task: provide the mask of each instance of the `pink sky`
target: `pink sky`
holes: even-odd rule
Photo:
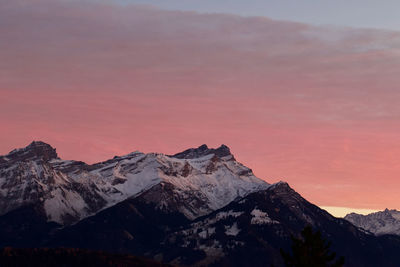
[[[142,6],[125,7],[79,1],[37,0],[0,1],[0,154],[5,154],[17,147],[23,147],[33,140],[42,140],[56,147],[61,158],[81,160],[91,163],[134,151],[173,153],[205,143],[212,147],[227,144],[238,160],[251,167],[257,176],[271,182],[284,180],[310,201],[318,205],[375,209],[400,208],[400,89],[400,33],[380,30],[323,27],[259,18],[220,14],[200,14],[193,12],[166,11]]]

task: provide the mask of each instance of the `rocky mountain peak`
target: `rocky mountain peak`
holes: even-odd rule
[[[58,158],[56,151],[57,150],[48,144],[41,141],[32,141],[34,142],[30,143],[27,147],[19,149],[16,149],[10,152],[6,157],[12,160],[25,161],[23,160],[34,159],[42,159],[46,161]]]
[[[223,157],[227,156],[232,155],[230,151],[229,147],[225,146],[227,145],[222,144],[219,148],[215,149],[214,152],[217,156],[222,157]]]
[[[208,155],[213,154],[219,157],[224,157],[229,155],[233,156],[230,151],[229,147],[223,144],[220,147],[216,148],[209,148],[205,143],[197,148],[191,148],[179,153],[169,156],[174,158],[183,159],[192,159],[202,157]]]

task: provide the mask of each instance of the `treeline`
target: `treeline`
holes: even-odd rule
[[[34,267],[38,266],[45,267],[107,267],[126,267],[130,266],[147,267],[167,267],[171,265],[164,264],[148,259],[129,255],[115,254],[99,251],[93,251],[81,249],[71,248],[7,248],[9,247],[0,249],[0,267]]]

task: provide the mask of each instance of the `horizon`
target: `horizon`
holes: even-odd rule
[[[399,182],[400,166],[399,106],[400,94],[397,89],[400,79],[396,71],[400,66],[400,20],[392,11],[400,4],[393,1],[385,7],[371,1],[366,2],[357,18],[351,17],[352,11],[344,1],[326,6],[305,1],[297,13],[289,11],[291,4],[287,2],[253,1],[246,4],[235,0],[231,6],[208,1],[150,1],[151,6],[144,6],[141,0],[105,1],[22,0],[0,4],[0,16],[4,23],[0,30],[4,40],[0,54],[0,123],[3,127],[0,136],[0,154],[4,155],[32,140],[42,140],[54,147],[62,158],[94,163],[134,151],[159,152],[168,155],[203,144],[214,147],[225,143],[238,160],[253,170],[256,176],[270,183],[284,180],[307,200],[338,215],[348,211],[365,212],[400,208]],[[336,11],[345,11],[339,19],[328,14],[328,7],[333,5]],[[350,8],[361,7],[362,1],[351,1]],[[367,16],[376,11],[371,21]]]

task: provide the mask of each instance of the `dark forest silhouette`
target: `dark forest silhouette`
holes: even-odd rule
[[[329,242],[323,239],[319,231],[314,232],[311,226],[306,226],[301,233],[301,238],[291,237],[292,241],[291,249],[292,249],[291,253],[288,253],[281,249],[281,254],[287,267],[342,267],[344,264],[344,258],[342,257],[337,258],[335,253],[330,251],[331,242]]]

